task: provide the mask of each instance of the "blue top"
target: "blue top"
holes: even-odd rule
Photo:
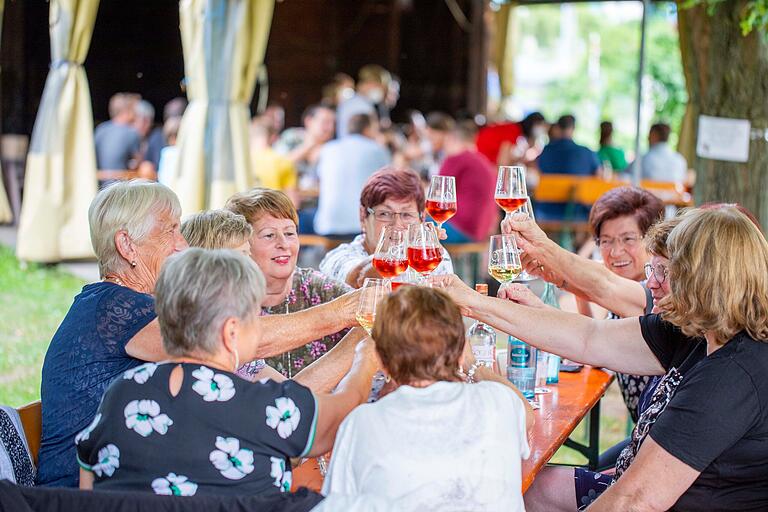
[[[539,168],[543,174],[562,174],[585,175],[594,175],[600,166],[599,158],[595,152],[583,146],[576,144],[572,139],[557,139],[546,145],[537,160]]]
[[[116,123],[108,121],[97,125],[94,135],[94,139],[97,165],[97,169],[114,170],[124,170],[128,168],[129,162],[139,150],[140,142],[140,135],[129,125]]]
[[[101,282],[87,285],[75,298],[73,304],[53,337],[46,354],[42,372],[41,396],[42,400],[42,437],[37,478],[38,485],[77,487],[79,475],[74,439],[77,433],[85,428],[93,419],[105,390],[114,379],[143,362],[129,356],[124,348],[136,334],[156,317],[153,297],[113,283]]]

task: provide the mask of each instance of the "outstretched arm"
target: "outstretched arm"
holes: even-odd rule
[[[524,215],[517,214],[502,222],[502,232],[515,234],[518,244],[523,252],[522,259],[527,271],[544,279],[589,301],[597,304],[623,317],[639,316],[644,314],[647,300],[645,291],[640,283],[616,275],[600,263],[567,251],[548,238],[538,226]]]
[[[521,339],[548,352],[554,353],[572,360],[625,373],[640,375],[659,375],[664,373],[664,369],[643,339],[638,318],[630,318],[619,320],[597,320],[547,307],[528,307],[506,300],[484,296],[471,289],[454,275],[430,277],[431,282],[445,290],[462,309],[465,314]]]

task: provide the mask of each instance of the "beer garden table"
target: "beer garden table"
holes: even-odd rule
[[[603,370],[585,366],[579,373],[560,372],[559,384],[548,386],[551,392],[536,395],[540,408],[534,411],[536,421],[528,436],[531,455],[527,460],[522,461],[522,492],[526,492],[536,476],[560,447],[564,445],[578,451],[588,459],[588,468],[596,469],[599,452],[600,401],[614,377],[612,373]],[[296,468],[293,473],[293,491],[302,486],[319,491],[323,481],[316,458],[310,458]],[[569,438],[574,429],[589,414],[588,445],[582,445]]]

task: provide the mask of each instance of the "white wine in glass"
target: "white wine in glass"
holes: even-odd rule
[[[386,282],[382,279],[366,278],[361,289],[360,299],[356,313],[356,320],[366,331],[370,336],[375,320],[376,310],[380,302],[389,293],[390,288]]]
[[[514,236],[510,234],[504,234],[500,235],[494,235],[490,238],[489,249],[489,259],[488,270],[489,274],[501,284],[507,283],[516,279],[521,273],[523,269],[521,264],[519,252]]]

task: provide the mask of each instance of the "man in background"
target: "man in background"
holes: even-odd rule
[[[477,150],[474,143],[477,131],[475,124],[471,121],[464,121],[456,124],[447,134],[444,141],[445,158],[438,173],[442,176],[451,176],[455,177],[458,208],[456,215],[443,225],[447,234],[446,243],[462,243],[484,241],[498,223],[499,213],[494,197],[496,178],[495,168],[488,159]]]
[[[383,104],[389,92],[389,87],[391,80],[391,74],[381,66],[369,64],[360,69],[355,94],[350,98],[340,103],[337,112],[337,126],[336,133],[339,138],[346,136],[351,117],[358,114],[374,115],[378,121],[377,106]]]
[[[276,152],[285,156],[293,163],[299,174],[299,188],[306,189],[316,186],[316,167],[322,145],[333,138],[335,126],[335,114],[332,108],[318,104],[307,107],[302,116],[303,127],[289,128],[283,132],[277,142],[273,146]]]
[[[348,135],[327,143],[321,151],[318,164],[318,175],[320,182],[318,208],[314,221],[314,229],[317,234],[350,241],[359,233],[360,227],[358,213],[359,196],[366,181],[375,171],[388,164],[391,158],[389,152],[375,141],[377,126],[375,119],[370,114],[356,114],[349,120]]]
[[[96,127],[94,135],[97,169],[101,171],[116,171],[120,172],[136,167],[137,163],[135,160],[138,156],[141,139],[139,134],[132,125],[135,119],[135,107],[140,99],[139,94],[127,93],[117,93],[110,98],[108,109],[110,120],[102,123]],[[100,181],[100,188],[114,181],[108,177]]]
[[[558,119],[557,124],[560,138],[550,141],[544,148],[537,160],[538,169],[544,174],[595,175],[600,168],[600,162],[596,153],[588,148],[575,143],[573,137],[575,126],[575,117],[571,115],[564,115]]]
[[[634,166],[640,164],[642,179],[683,184],[687,177],[687,163],[684,157],[669,146],[668,142],[671,131],[670,125],[664,123],[658,123],[651,126],[648,137],[649,151],[632,164],[630,172],[634,172]]]

